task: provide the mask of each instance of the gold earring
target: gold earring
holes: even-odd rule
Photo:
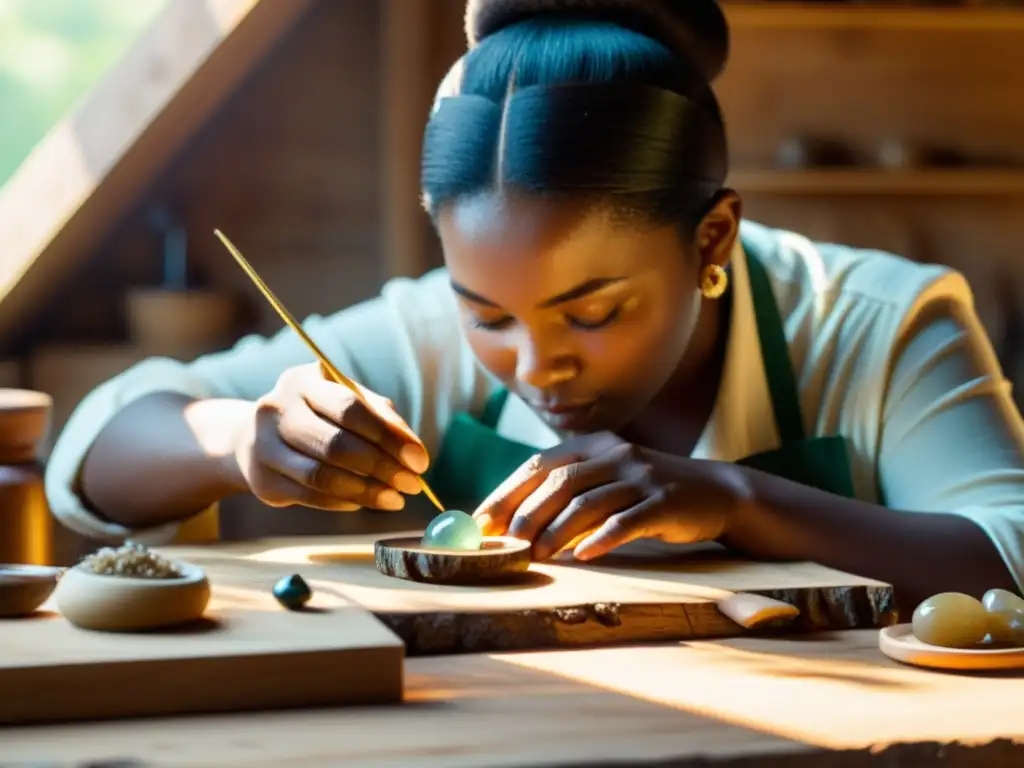
[[[716,299],[722,296],[728,287],[728,274],[724,268],[716,264],[708,264],[701,269],[700,276],[700,289],[703,296],[708,299]]]

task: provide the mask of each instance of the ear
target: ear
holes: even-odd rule
[[[715,264],[724,267],[728,265],[739,231],[742,209],[742,203],[738,194],[730,189],[724,189],[718,193],[712,206],[702,219],[696,230],[695,245],[700,258],[701,265]]]

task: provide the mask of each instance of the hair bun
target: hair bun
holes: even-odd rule
[[[717,0],[468,0],[465,15],[465,29],[468,45],[473,47],[486,37],[509,25],[525,19],[554,13],[607,20],[655,39],[681,57],[692,60],[709,83],[719,75],[727,59],[729,43],[728,26]]]

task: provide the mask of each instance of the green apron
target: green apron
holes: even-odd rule
[[[779,448],[740,459],[737,463],[847,498],[855,496],[846,438],[841,436],[807,437],[802,419],[797,384],[779,312],[766,269],[756,255],[757,244],[744,239],[756,324],[762,351],[762,359],[780,441]],[[539,450],[507,438],[497,432],[498,420],[508,397],[508,390],[501,389],[492,395],[479,419],[467,413],[457,413],[449,426],[428,475],[430,484],[446,508],[472,511],[503,481]]]

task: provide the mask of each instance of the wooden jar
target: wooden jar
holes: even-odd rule
[[[51,565],[53,557],[53,524],[46,499],[44,484],[44,470],[38,452],[47,435],[52,409],[52,398],[47,394],[29,390],[0,388],[0,563]]]
[[[158,289],[135,288],[128,291],[127,308],[129,331],[132,342],[146,355],[168,356],[188,360],[205,353],[218,350],[232,342],[239,308],[237,298],[233,295],[201,290],[192,290],[180,292]]]

